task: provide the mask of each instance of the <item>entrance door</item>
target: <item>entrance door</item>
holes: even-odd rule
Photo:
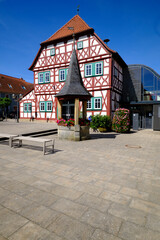
[[[146,126],[147,129],[151,129],[152,127],[152,112],[146,112],[145,120]]]
[[[74,100],[69,100],[71,101],[64,101],[62,104],[62,118],[66,120],[69,120],[71,117],[73,120],[74,116]]]

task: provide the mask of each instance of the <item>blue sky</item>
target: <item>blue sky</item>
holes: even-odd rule
[[[156,72],[160,74],[160,0],[136,0],[132,1],[126,0],[68,0],[69,1],[63,0],[59,1],[55,0],[0,0],[0,73],[15,77],[23,77],[26,81],[33,82],[33,72],[28,70],[34,59],[38,51],[41,42],[47,39],[73,17],[77,12],[77,6],[80,5],[80,10],[79,14],[86,22],[91,27],[93,27],[98,36],[103,40],[109,37],[110,41],[107,45],[112,49],[118,52],[127,64],[143,64],[153,68]]]

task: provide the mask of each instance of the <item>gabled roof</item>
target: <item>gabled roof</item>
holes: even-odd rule
[[[29,91],[33,89],[34,87],[35,86],[31,83],[27,82],[21,78],[16,78],[9,76],[1,74],[0,75],[0,92],[7,93],[11,93],[20,94],[20,93],[24,95],[25,94]]]
[[[66,81],[64,86],[58,94],[56,94],[56,97],[60,98],[61,97],[70,97],[74,98],[78,97],[81,100],[85,99],[89,99],[91,98],[91,94],[87,91],[83,84],[77,57],[75,49],[73,49],[73,50],[70,63],[68,72]]]
[[[62,27],[47,40],[41,43],[42,44],[50,42],[58,39],[63,38],[70,36],[72,36],[73,32],[73,30],[68,29],[68,27],[72,27],[74,28],[74,34],[81,33],[89,30],[93,30],[92,28],[88,26],[88,24],[78,15],[76,15]]]

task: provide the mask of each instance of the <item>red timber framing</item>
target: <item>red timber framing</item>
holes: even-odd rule
[[[57,102],[55,96],[62,88],[66,81],[60,81],[60,70],[68,68],[73,48],[73,43],[72,34],[65,36],[64,30],[67,29],[67,24],[71,24],[76,22],[78,27],[80,23],[86,29],[80,33],[80,31],[75,34],[75,45],[80,68],[81,73],[84,84],[88,91],[93,95],[92,106],[87,112],[87,116],[98,114],[107,115],[111,115],[115,108],[119,103],[122,90],[123,74],[123,67],[125,63],[117,53],[109,48],[94,32],[94,30],[87,25],[80,17],[76,15],[64,26],[46,41],[42,43],[38,53],[30,68],[28,68],[34,72],[34,90],[32,95],[27,95],[21,102],[21,118],[28,118],[32,117],[41,120],[55,120],[57,117]],[[25,113],[23,103],[26,101],[31,101],[33,105],[32,109],[32,113]],[[86,76],[85,69],[86,64],[91,64],[92,72],[91,76]],[[102,74],[95,74],[97,63],[102,63]],[[43,77],[46,72],[49,74],[49,81],[43,81],[43,78],[39,84],[40,73]],[[101,106],[96,109],[94,103],[94,99],[98,99],[99,97]],[[63,36],[58,39],[54,39],[55,36],[59,35],[63,29]],[[47,105],[49,101],[51,106],[51,111],[47,111],[46,103]],[[77,43],[82,42],[82,48],[77,50]],[[118,69],[118,77],[115,75],[114,68]],[[44,110],[39,108],[42,102]],[[51,49],[54,49],[55,54],[51,54]],[[75,31],[79,28],[75,26]]]

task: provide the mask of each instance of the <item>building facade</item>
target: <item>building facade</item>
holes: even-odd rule
[[[19,99],[19,95],[21,94],[22,96],[26,94],[30,91],[33,90],[33,86],[35,86],[31,83],[27,82],[22,78],[17,78],[9,76],[2,74],[0,74],[0,97],[2,98],[7,97],[11,99],[12,101],[10,106],[8,106],[8,114],[12,112],[18,113],[17,112],[17,99]],[[1,108],[0,110],[1,112]]]
[[[74,43],[73,38],[73,32],[75,37],[75,46],[81,73],[84,86],[91,94],[93,96],[87,104],[87,116],[98,114],[112,116],[116,108],[118,107],[121,100],[123,80],[123,69],[127,66],[118,53],[112,50],[98,37],[93,28],[89,27],[87,23],[85,23],[79,15],[76,15],[60,29],[47,40],[42,42],[39,50],[30,68],[28,68],[34,72],[34,89],[24,96],[20,103],[20,119],[29,119],[33,118],[39,120],[56,120],[57,116],[57,102],[55,95],[64,87]]]
[[[123,103],[121,103],[131,110],[131,113],[133,121],[133,128],[136,129],[145,128],[149,128],[155,130],[160,130],[160,75],[154,71],[154,70],[147,66],[139,64],[134,64],[132,65],[128,65],[124,72],[124,76],[123,93],[122,97]]]

